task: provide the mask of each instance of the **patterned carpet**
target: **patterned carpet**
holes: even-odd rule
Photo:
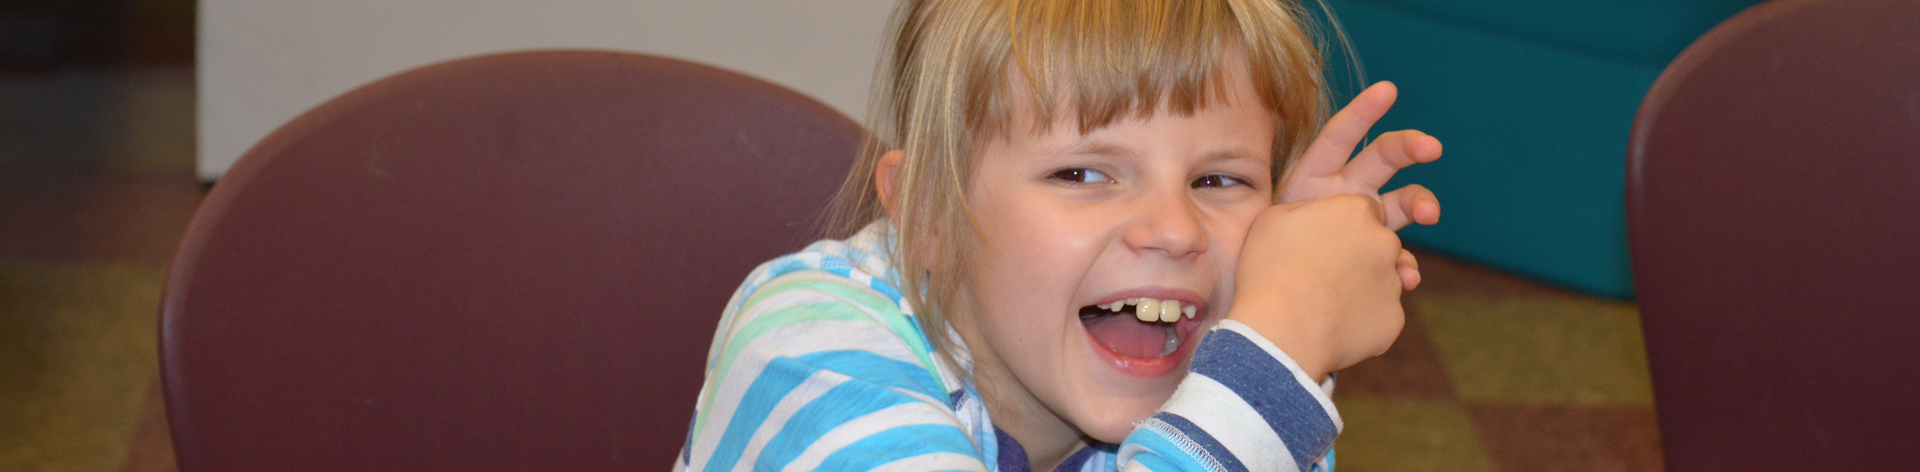
[[[1353,472],[1388,471],[1651,471],[1663,468],[1639,319],[1633,305],[1570,293],[1417,250],[1421,257],[1424,285],[1404,298],[1409,323],[1390,352],[1342,372],[1335,399],[1348,427],[1337,444],[1338,469]]]
[[[162,38],[158,41],[129,41],[132,57],[54,67],[0,68],[0,471],[168,470],[171,462],[156,394],[155,316],[165,266],[204,189],[192,176],[194,105],[190,26],[182,31],[176,14],[155,26],[129,30]],[[1337,444],[1340,471],[1651,471],[1663,468],[1636,311],[1632,305],[1569,293],[1432,254],[1421,253],[1425,283],[1406,299],[1408,327],[1390,353],[1342,372],[1336,400],[1349,428]]]

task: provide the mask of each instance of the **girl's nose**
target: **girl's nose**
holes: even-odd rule
[[[1136,250],[1164,253],[1165,257],[1182,258],[1205,251],[1207,247],[1207,241],[1198,209],[1187,196],[1185,187],[1175,191],[1155,192],[1136,201],[1135,216],[1123,235],[1124,242]]]

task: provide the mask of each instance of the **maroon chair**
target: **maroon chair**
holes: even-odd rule
[[[497,470],[666,470],[683,444],[717,317],[739,281],[759,262],[800,248],[812,237],[816,215],[845,176],[865,134],[843,115],[797,93],[739,74],[674,60],[612,52],[552,51],[484,56],[417,69],[351,91],[286,124],[249,151],[213,189],[192,222],[170,272],[162,306],[161,346],[166,400],[181,471]]]
[[[1671,64],[1644,100],[1632,131],[1627,180],[1630,243],[1666,460],[1672,471],[1916,470],[1920,465],[1920,3],[1909,0],[1780,0],[1753,7],[1708,32]]]

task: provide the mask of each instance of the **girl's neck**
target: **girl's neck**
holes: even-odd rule
[[[1062,418],[1016,388],[1006,388],[1009,382],[1018,382],[1005,370],[998,368],[983,368],[976,358],[973,367],[973,382],[987,408],[987,414],[993,418],[993,425],[1020,442],[1020,449],[1025,449],[1027,460],[1034,470],[1053,470],[1071,455],[1087,445],[1077,430]]]
[[[973,358],[973,380],[993,424],[1017,441],[1025,452],[1033,471],[1052,471],[1067,458],[1087,445],[1080,432],[1064,419],[1019,387],[1020,383],[1005,366],[990,354]]]
[[[971,379],[983,402],[993,425],[1015,439],[1024,450],[1032,471],[1051,471],[1073,454],[1088,445],[1079,429],[1044,404],[1030,392],[983,338],[967,297],[961,296],[948,320],[949,324],[959,336],[970,361]],[[985,458],[992,462],[998,458]]]

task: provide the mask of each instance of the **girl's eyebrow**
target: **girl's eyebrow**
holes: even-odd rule
[[[1244,149],[1234,148],[1230,148],[1209,152],[1205,157],[1204,161],[1209,162],[1229,161],[1238,160],[1259,160],[1257,156],[1249,155]]]
[[[1094,138],[1083,138],[1057,151],[1052,151],[1041,153],[1044,158],[1053,159],[1071,156],[1099,156],[1122,157],[1134,156],[1136,153],[1126,147],[1117,145]],[[1245,149],[1233,148],[1227,148],[1208,152],[1201,161],[1209,163],[1227,161],[1248,160],[1255,161],[1264,160],[1257,156],[1251,155]]]
[[[1123,146],[1116,145],[1102,140],[1083,136],[1071,143],[1045,148],[1034,154],[1043,162],[1050,162],[1080,156],[1091,156],[1124,157],[1133,156],[1137,154]]]
[[[1128,156],[1135,154],[1130,150],[1124,147],[1105,142],[1098,139],[1083,138],[1061,152],[1053,153],[1059,155],[1083,155]]]

